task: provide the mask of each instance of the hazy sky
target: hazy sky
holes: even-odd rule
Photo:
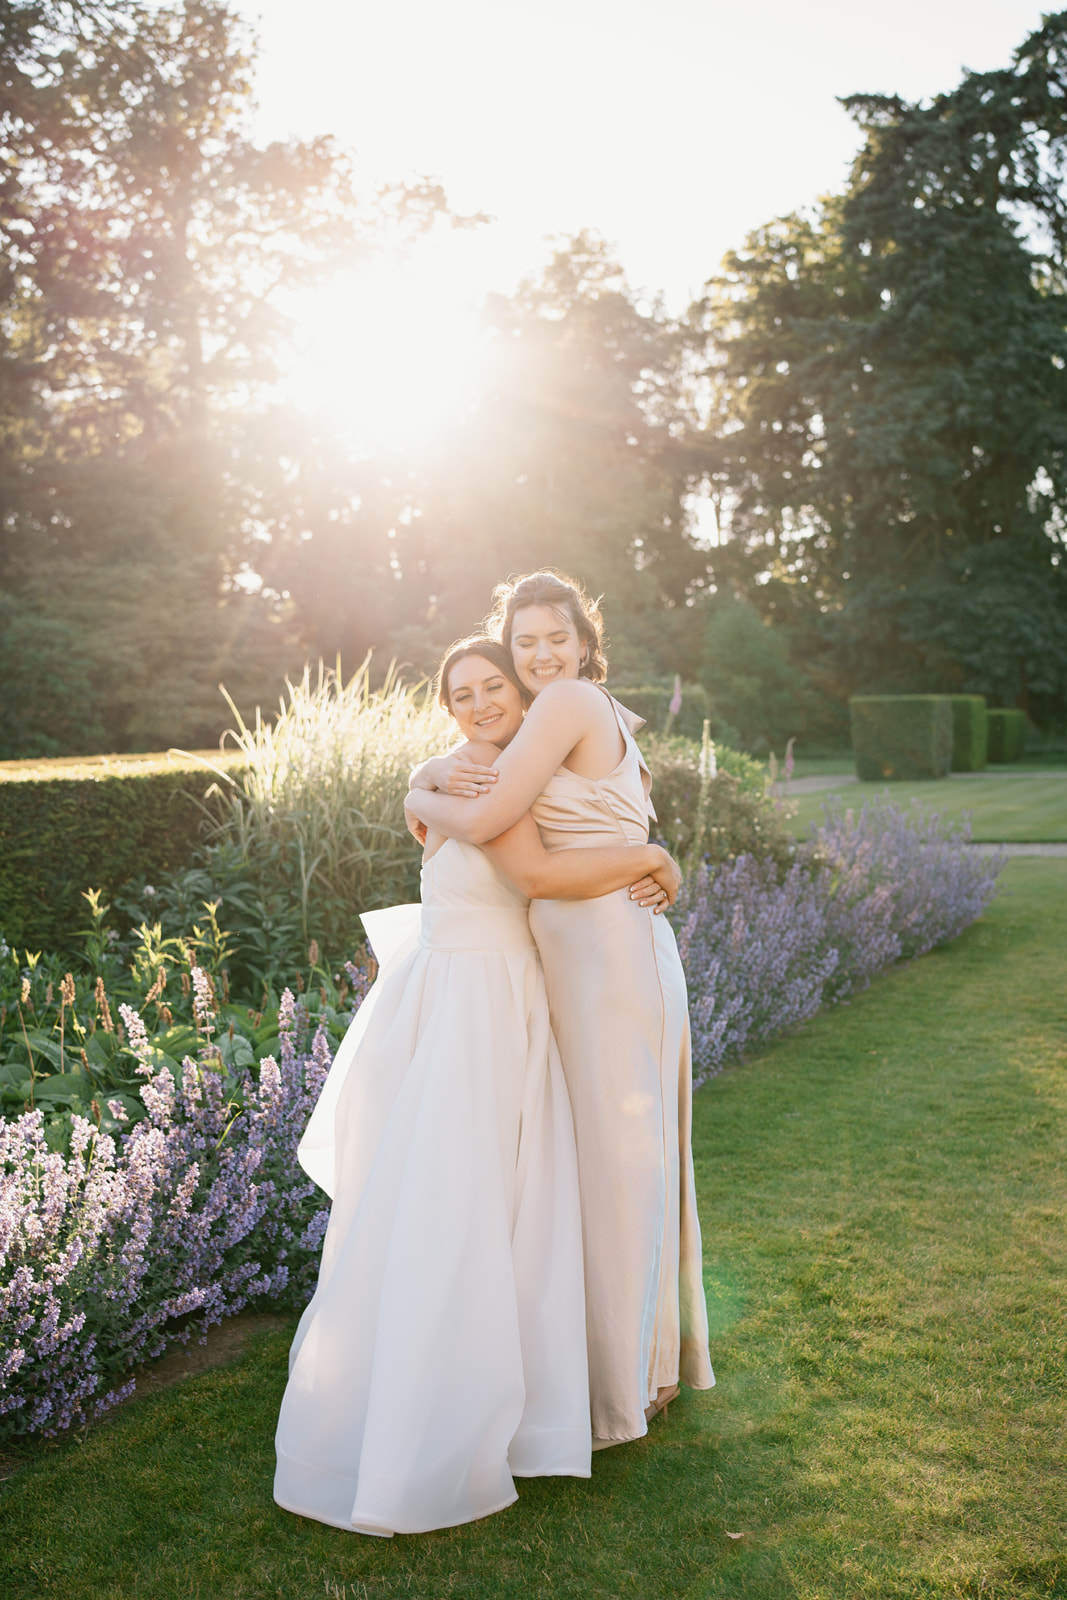
[[[679,313],[752,228],[842,186],[859,139],[837,96],[865,90],[921,98],[955,86],[964,67],[985,70],[1003,66],[1043,14],[1034,0],[761,0],[729,6],[716,0],[374,0],[244,0],[245,15],[259,28],[262,48],[256,79],[261,137],[329,133],[356,152],[367,183],[427,175],[440,179],[455,210],[488,213],[496,220],[474,231],[439,231],[402,262],[379,260],[297,304],[299,335],[286,386],[303,407],[325,415],[358,443],[414,443],[457,416],[476,381],[485,339],[476,310],[487,288],[510,292],[549,256],[548,239],[591,227],[614,245],[634,287],[665,295],[668,310]]]
[[[456,208],[489,212],[498,219],[469,253],[468,274],[503,290],[545,257],[544,237],[592,226],[616,244],[633,283],[663,292],[678,310],[750,228],[841,186],[857,142],[854,127],[834,97],[858,91],[895,92],[914,99],[954,86],[964,65],[981,70],[1007,65],[1012,51],[1040,21],[1043,8],[1029,0],[760,0],[726,6],[721,0],[411,0],[246,0],[244,11],[260,28],[263,50],[257,82],[264,134],[330,132],[358,151],[367,175],[390,180],[424,172],[441,178]]]

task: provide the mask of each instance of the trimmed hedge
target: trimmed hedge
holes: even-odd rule
[[[953,747],[953,711],[950,697],[942,695],[900,695],[896,696],[854,696],[849,700],[852,740],[857,775],[861,781],[906,780],[945,777],[950,770]]]
[[[988,761],[998,763],[1012,763],[1022,759],[1026,744],[1027,718],[1023,711],[1012,709],[990,709],[988,713]]]
[[[213,778],[191,760],[162,755],[131,760],[107,756],[77,763],[60,759],[33,763],[13,762],[0,765],[0,936],[13,947],[60,952],[70,949],[76,932],[88,924],[88,911],[82,894],[88,887],[102,889],[107,899],[125,882],[140,875],[151,877],[185,866],[198,843],[203,797]]]
[[[988,726],[986,703],[983,696],[971,695],[952,695],[951,699],[953,723],[953,740],[951,768],[955,772],[979,772],[985,769],[987,760]]]
[[[669,708],[674,688],[653,685],[626,687],[618,687],[608,684],[611,694],[624,706],[643,718],[647,725],[647,732],[661,734],[667,731]],[[681,709],[675,717],[669,732],[697,741],[702,739],[704,722],[710,715],[708,696],[702,685],[683,684],[681,694]]]

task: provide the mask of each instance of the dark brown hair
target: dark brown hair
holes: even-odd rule
[[[450,672],[459,661],[472,656],[480,656],[496,665],[504,676],[519,690],[524,706],[529,704],[530,695],[519,679],[509,650],[496,638],[486,635],[473,635],[454,643],[446,653],[439,667],[436,679],[436,695],[440,704],[451,713],[451,698],[448,684]]]
[[[579,669],[579,676],[601,683],[607,678],[603,623],[598,600],[592,599],[576,581],[553,569],[546,569],[498,584],[493,593],[494,606],[485,624],[487,631],[500,639],[509,649],[516,610],[531,606],[547,606],[575,627],[581,644],[585,646],[585,659]]]

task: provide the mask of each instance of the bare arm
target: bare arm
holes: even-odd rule
[[[552,775],[585,739],[602,739],[609,748],[617,748],[618,732],[608,701],[588,684],[572,681],[555,683],[541,693],[528,712],[523,727],[495,762],[500,777],[489,792],[473,800],[420,789],[409,791],[406,810],[421,821],[448,836],[481,845],[513,826],[527,812]],[[467,757],[487,761],[485,746],[470,744]]]
[[[466,744],[459,749],[443,756],[431,758],[413,768],[409,778],[409,787],[473,797],[485,792],[498,776],[494,760],[499,753],[494,747],[493,764],[488,766],[470,760],[465,754]]]
[[[546,851],[533,818],[528,813],[518,823],[481,848],[516,885],[532,899],[591,899],[626,887],[636,891],[630,896],[645,905],[661,901],[660,889],[667,895],[664,904],[674,904],[681,881],[680,869],[666,851],[654,844],[577,848],[554,851]],[[655,879],[656,889],[649,888],[648,879]]]

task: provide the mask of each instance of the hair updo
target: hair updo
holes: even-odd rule
[[[530,695],[519,679],[510,652],[497,638],[486,635],[472,635],[453,644],[446,653],[438,669],[435,688],[437,700],[447,712],[452,713],[449,679],[451,671],[456,664],[467,657],[480,656],[494,664],[519,692],[524,706],[529,703]]]
[[[515,612],[529,606],[546,606],[573,625],[585,650],[585,658],[579,668],[579,676],[602,683],[607,677],[607,663],[604,651],[604,628],[598,600],[592,599],[576,581],[552,569],[546,569],[497,585],[493,592],[493,608],[485,623],[486,631],[500,639],[510,652]]]

